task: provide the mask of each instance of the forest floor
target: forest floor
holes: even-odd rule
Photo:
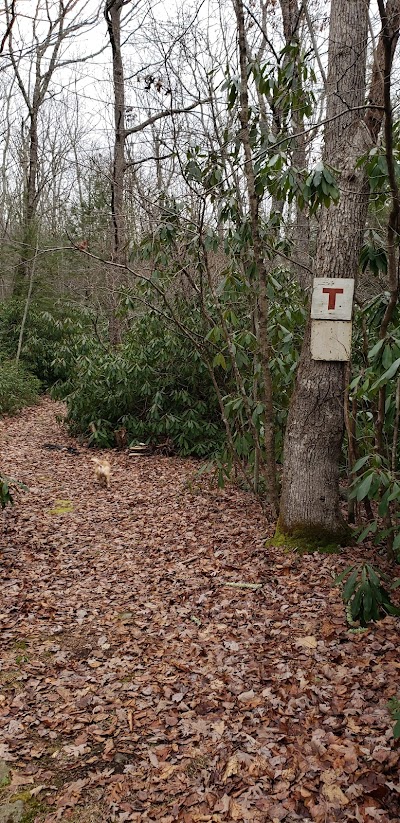
[[[333,577],[364,552],[352,548],[340,555],[295,555],[264,545],[272,531],[255,499],[233,486],[220,490],[196,474],[200,463],[162,456],[131,457],[122,452],[108,452],[113,477],[109,491],[96,483],[89,449],[71,439],[55,418],[64,408],[46,399],[39,405],[0,423],[1,470],[23,481],[30,491],[18,493],[15,507],[5,512],[0,533],[0,648],[0,823],[151,821],[194,823],[211,821],[400,821],[399,744],[394,742],[388,700],[400,691],[399,621],[389,617],[368,631],[354,632],[347,627],[339,590],[331,586]],[[46,443],[74,449],[48,450]]]

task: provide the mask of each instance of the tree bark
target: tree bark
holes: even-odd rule
[[[387,28],[380,37],[369,90],[369,108],[363,120],[356,108],[365,105],[365,61],[369,3],[364,0],[332,0],[327,91],[327,122],[325,134],[324,159],[337,169],[341,195],[338,205],[322,211],[315,263],[315,275],[322,277],[356,277],[369,200],[368,184],[364,172],[356,166],[357,159],[376,144],[382,124],[384,108],[384,77],[388,75],[386,40],[391,39],[391,61],[399,38],[400,0],[388,0],[386,7]],[[278,532],[329,541],[347,539],[348,528],[341,513],[339,499],[339,467],[344,428],[344,399],[345,363],[312,361],[310,353],[310,321],[307,327],[285,436],[283,482]]]
[[[125,0],[107,0],[104,11],[112,52],[113,85],[114,103],[114,134],[113,163],[111,185],[111,261],[124,265],[126,244],[125,233],[124,198],[125,152],[126,131],[125,126],[125,93],[124,74],[121,47],[121,11]],[[117,315],[118,305],[118,289],[121,277],[119,268],[112,272],[108,282],[109,326],[109,334],[111,345],[118,345],[121,341],[121,326]]]
[[[245,175],[247,188],[253,249],[254,263],[258,285],[258,318],[260,334],[259,355],[263,381],[264,426],[265,466],[265,476],[268,501],[276,513],[278,506],[275,448],[275,436],[272,381],[270,366],[270,348],[268,328],[268,302],[267,287],[268,275],[264,259],[260,230],[259,211],[260,202],[256,192],[254,168],[249,129],[248,68],[248,60],[243,7],[241,0],[235,0],[235,9],[237,21],[240,69],[240,107],[239,114],[241,129],[240,137],[245,157]]]
[[[295,218],[293,232],[293,249],[290,255],[294,262],[294,272],[297,280],[304,289],[309,289],[311,282],[310,231],[310,224],[308,211],[296,205]],[[284,34],[286,46],[292,43],[300,44],[300,23],[302,15],[302,7],[297,0],[280,0]],[[293,134],[292,141],[293,146],[292,153],[292,164],[295,169],[301,170],[307,167],[306,151],[307,147],[304,129],[304,118],[300,110],[293,112],[292,119]],[[297,65],[293,81],[293,88],[300,92],[301,82]]]
[[[39,104],[34,95],[30,116],[28,139],[29,146],[23,206],[21,248],[20,257],[16,271],[13,290],[13,296],[19,298],[25,295],[27,284],[30,291],[31,286],[32,274],[31,270],[35,253],[35,246],[37,242],[37,228],[36,224],[37,202],[38,156],[38,120]]]
[[[368,3],[364,0],[333,0],[331,10],[327,91],[327,123],[325,131],[324,160],[338,171],[341,196],[338,205],[322,210],[315,262],[315,276],[356,278],[368,204],[368,188],[364,172],[356,167],[356,160],[372,146],[371,135],[357,108],[365,104],[366,51],[368,28]],[[305,335],[294,394],[290,409],[285,439],[283,481],[278,529],[279,533],[326,541],[344,541],[348,534],[348,528],[341,513],[339,498],[339,467],[344,428],[343,408],[345,364],[337,362],[312,361],[310,351],[310,320]]]

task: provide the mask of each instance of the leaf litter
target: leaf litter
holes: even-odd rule
[[[29,796],[36,804],[28,819],[34,823],[132,821],[193,822],[202,821],[400,821],[399,745],[394,740],[387,702],[398,693],[398,619],[389,617],[366,632],[352,633],[347,626],[339,591],[331,581],[349,560],[356,563],[364,549],[348,549],[343,557],[314,554],[300,558],[264,544],[272,532],[253,496],[231,485],[221,491],[197,476],[198,462],[160,456],[129,457],[124,452],[104,452],[113,471],[110,489],[96,483],[89,449],[71,439],[56,419],[65,409],[47,399],[1,425],[1,469],[25,483],[30,492],[18,492],[15,508],[4,513],[0,546],[1,586],[0,758],[10,770],[11,782],[0,790],[0,807]]]

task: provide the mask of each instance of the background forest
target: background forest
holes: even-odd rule
[[[398,557],[400,364],[398,293],[398,89],[396,56],[400,3],[371,2],[332,3],[331,14],[319,0],[261,0],[247,5],[241,2],[158,3],[109,0],[103,5],[75,0],[41,0],[29,5],[7,0],[2,3],[1,83],[0,413],[12,413],[46,389],[66,402],[70,431],[98,447],[125,447],[142,441],[178,454],[210,460],[221,484],[231,474],[262,497],[275,515],[283,482],[278,529],[286,534],[343,540],[349,533],[342,514],[344,487],[349,487],[347,520],[388,548],[390,557]],[[356,277],[352,364],[311,364],[306,360],[308,304],[313,276]],[[296,395],[292,395],[302,346],[302,362]]]

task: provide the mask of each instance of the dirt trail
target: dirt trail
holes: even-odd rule
[[[372,631],[354,635],[346,626],[338,591],[331,587],[332,576],[350,559],[316,555],[299,558],[265,546],[266,528],[260,508],[249,494],[233,488],[218,490],[196,477],[197,462],[164,457],[130,457],[117,451],[107,454],[112,465],[112,488],[104,490],[95,480],[90,450],[71,440],[56,419],[63,406],[48,401],[0,424],[1,469],[28,485],[29,493],[19,493],[16,508],[5,515],[0,542],[1,596],[0,775],[10,767],[11,784],[0,790],[0,820],[8,802],[23,823],[135,821],[327,821],[400,821],[399,749],[393,741],[387,703],[399,687],[398,622],[389,618]],[[45,444],[69,447],[71,451],[45,448]],[[22,798],[24,817],[15,811]]]

